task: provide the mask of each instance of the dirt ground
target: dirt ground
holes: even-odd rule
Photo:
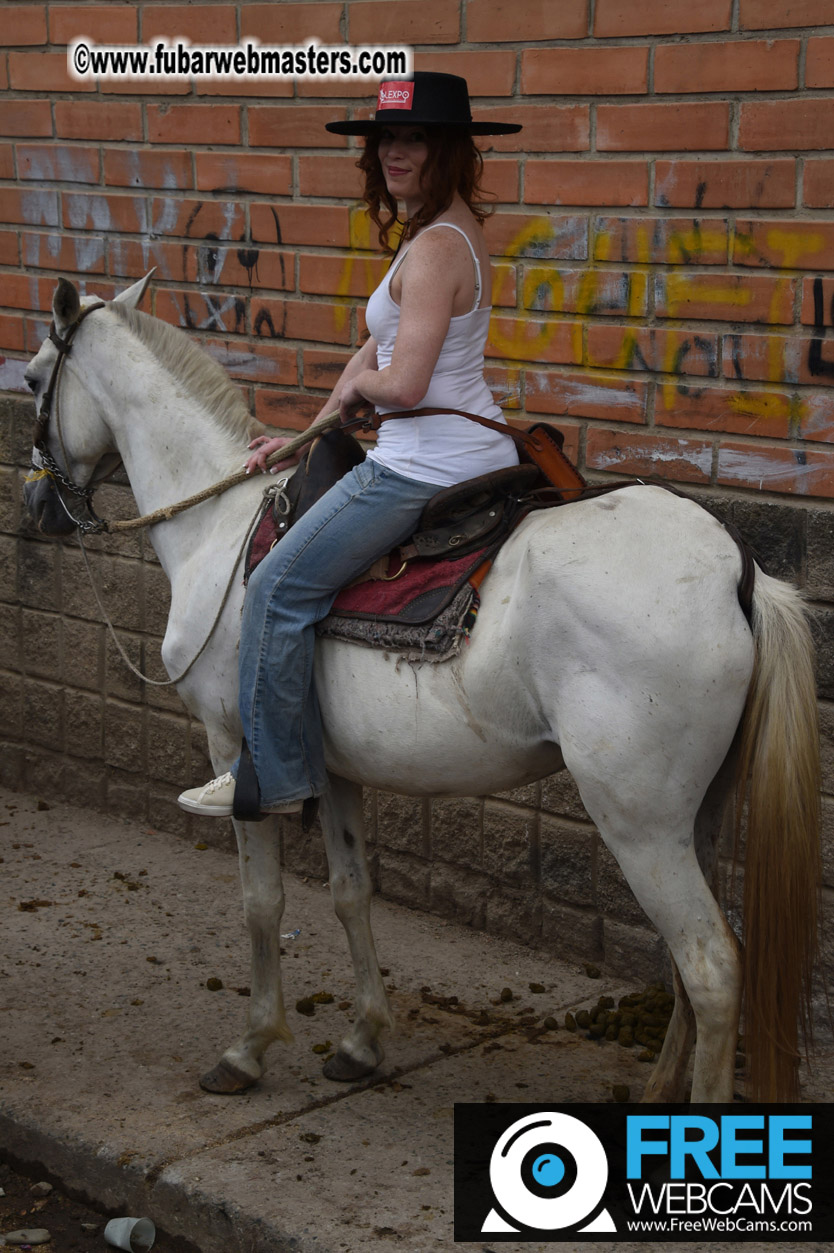
[[[21,1174],[0,1160],[0,1187],[4,1195],[0,1196],[0,1248],[4,1247],[4,1234],[12,1231],[42,1229],[50,1233],[50,1242],[40,1246],[52,1253],[103,1253],[111,1247],[104,1239],[103,1232],[109,1216],[69,1197],[56,1186],[45,1198],[32,1194],[32,1187],[42,1182],[49,1182],[42,1173],[36,1178]],[[157,1231],[153,1253],[194,1253],[194,1247]]]

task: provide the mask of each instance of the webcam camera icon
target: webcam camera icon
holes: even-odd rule
[[[546,1231],[572,1228],[581,1231],[615,1231],[616,1227],[609,1213],[601,1204],[608,1178],[608,1163],[604,1148],[595,1133],[577,1118],[563,1113],[547,1111],[526,1116],[516,1121],[502,1133],[493,1150],[490,1163],[490,1182],[497,1207],[490,1210],[481,1229],[484,1233],[517,1232],[523,1228]]]

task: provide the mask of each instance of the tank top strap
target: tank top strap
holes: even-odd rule
[[[455,231],[463,237],[471,254],[475,270],[475,295],[470,314],[479,308],[482,291],[482,280],[480,263],[476,252],[466,232],[453,223],[443,221],[432,223],[424,228],[419,234],[423,234],[440,227],[447,227]],[[400,257],[396,259],[387,272],[386,279],[389,285],[392,278],[397,269],[407,255],[410,249],[406,248]]]

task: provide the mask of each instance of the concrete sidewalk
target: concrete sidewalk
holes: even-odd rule
[[[360,1253],[453,1248],[453,1108],[455,1101],[606,1101],[615,1082],[639,1099],[649,1071],[633,1050],[594,1044],[563,1029],[541,1031],[542,1020],[634,988],[586,975],[580,967],[382,902],[374,904],[375,934],[397,1021],[382,1068],[372,1080],[347,1088],[322,1078],[320,1048],[337,1043],[349,1017],[353,986],[347,946],[324,886],[287,876],[285,991],[295,1046],[273,1046],[270,1070],[257,1088],[242,1097],[203,1094],[197,1082],[239,1032],[245,1012],[249,956],[234,858],[68,805],[39,808],[37,799],[0,790],[0,916],[3,920],[0,965],[0,1146],[20,1161],[37,1162],[64,1184],[114,1213],[144,1215],[205,1253]],[[333,996],[309,1017],[295,1011],[297,1000],[321,991]],[[826,1100],[822,1076],[806,1097]],[[222,990],[208,991],[209,979],[222,981]],[[513,1001],[499,1000],[507,986]]]

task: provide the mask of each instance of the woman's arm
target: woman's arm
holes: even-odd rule
[[[345,367],[333,390],[317,415],[316,419],[339,408],[344,387],[358,374],[377,371],[376,342],[370,337],[356,352]],[[288,437],[261,435],[253,439],[248,448],[256,450],[244,465],[248,473],[258,472],[266,473],[266,459],[288,442]],[[270,468],[270,472],[275,473],[292,465],[300,457],[300,452],[294,457],[277,463]]]
[[[390,365],[382,369],[358,371],[346,379],[339,398],[343,419],[350,418],[366,401],[384,407],[412,408],[418,405],[428,389],[449,326],[456,297],[462,288],[472,290],[472,261],[463,242],[456,233],[433,231],[414,241],[401,268],[402,286],[399,326]]]

